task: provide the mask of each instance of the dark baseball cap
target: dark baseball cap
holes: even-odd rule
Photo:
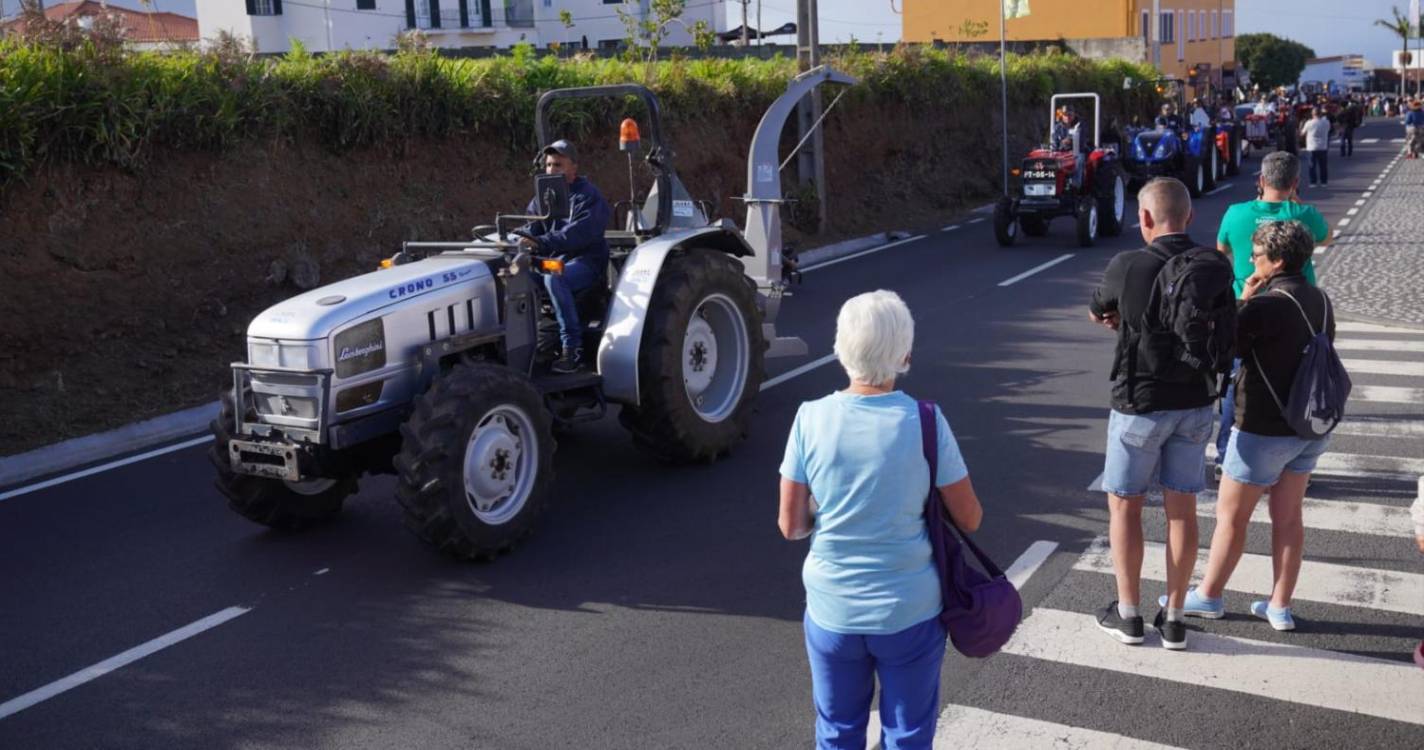
[[[564,156],[575,162],[578,161],[577,151],[573,144],[564,139],[559,139],[549,144],[542,149],[541,154],[543,155],[556,154]]]

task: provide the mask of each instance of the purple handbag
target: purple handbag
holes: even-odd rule
[[[1019,593],[1003,572],[968,536],[958,529],[946,510],[934,482],[937,472],[938,446],[935,407],[932,402],[919,401],[919,409],[924,455],[929,464],[931,481],[925,511],[925,516],[935,564],[941,583],[943,606],[939,619],[955,648],[967,657],[983,658],[998,652],[1009,640],[1022,618],[1023,608]],[[964,550],[967,545],[986,572],[982,572],[966,563]]]

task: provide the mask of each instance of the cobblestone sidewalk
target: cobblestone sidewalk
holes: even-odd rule
[[[1401,158],[1376,190],[1364,212],[1345,230],[1335,246],[1329,249],[1321,274],[1321,285],[1329,293],[1341,316],[1424,328],[1424,159],[1410,160]]]

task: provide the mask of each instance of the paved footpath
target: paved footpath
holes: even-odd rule
[[[1424,294],[1420,290],[1420,283],[1424,278],[1424,160],[1409,160],[1397,155],[1358,198],[1349,214],[1339,219],[1337,245],[1328,250],[1322,261],[1321,284],[1331,295],[1341,317],[1424,328]],[[1394,145],[1398,139],[1380,139]]]

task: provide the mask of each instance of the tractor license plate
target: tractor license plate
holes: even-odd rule
[[[1056,193],[1056,185],[1049,183],[1033,184],[1031,183],[1024,186],[1025,195],[1031,197],[1053,197]]]
[[[230,440],[229,445],[230,460],[233,471],[240,474],[296,482],[301,480],[297,457],[297,450],[294,446],[286,444],[237,440]]]

